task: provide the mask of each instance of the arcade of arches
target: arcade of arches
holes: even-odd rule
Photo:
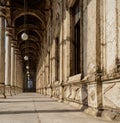
[[[96,115],[99,113],[108,115],[114,119],[119,117],[120,109],[120,0],[23,0],[0,0],[0,95],[5,97],[24,92],[36,92],[48,96],[57,98],[59,100],[78,107],[80,108],[84,108],[88,113]],[[24,32],[29,37],[25,40],[21,37]]]

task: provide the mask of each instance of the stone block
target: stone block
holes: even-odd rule
[[[8,96],[12,96],[11,91],[11,86],[7,85],[5,85],[5,95]]]
[[[92,107],[97,108],[97,84],[89,84],[88,87],[88,93],[89,91],[88,96],[88,106]]]
[[[120,109],[120,83],[118,82],[119,83],[115,82],[114,81],[113,79],[111,84],[111,82],[107,83],[104,83],[103,86],[103,106],[106,107],[117,109]],[[118,81],[120,81],[119,79]]]

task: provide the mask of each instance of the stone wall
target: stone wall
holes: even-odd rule
[[[83,72],[80,73],[73,76],[70,75],[72,69],[71,67],[74,59],[71,60],[72,51],[71,47],[73,32],[73,26],[71,22],[73,21],[73,17],[71,14],[72,7],[74,6],[75,0],[65,0],[64,2],[60,0],[57,0],[52,3],[52,10],[50,10],[50,14],[49,21],[47,25],[47,50],[45,50],[45,54],[42,61],[39,66],[37,71],[37,85],[36,83],[37,92],[52,97],[58,98],[58,100],[63,101],[72,105],[79,107],[84,110],[88,113],[95,115],[103,115],[110,119],[114,119],[118,117],[118,112],[120,112],[120,102],[119,98],[120,86],[119,81],[120,75],[119,71],[120,63],[120,43],[119,39],[120,35],[119,31],[120,21],[120,4],[119,0],[85,0],[80,2],[81,12],[81,32],[83,53],[82,63],[83,61]],[[59,68],[56,67],[56,58],[55,54],[57,50],[56,51],[55,42],[57,37],[59,40],[59,45],[60,49],[59,54]],[[56,74],[58,69],[59,71],[59,77],[56,81]],[[46,64],[47,68],[45,71],[43,65]],[[107,113],[106,115],[106,111],[112,112],[111,114]],[[114,118],[112,115],[114,109]]]

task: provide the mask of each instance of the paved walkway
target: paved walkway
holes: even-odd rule
[[[45,97],[35,93],[24,93],[22,94],[10,97],[6,99],[0,99],[0,123],[115,123],[114,121],[110,122],[111,121],[106,121],[99,118],[95,118],[91,116],[81,112],[78,110],[68,105],[61,103],[57,102],[55,99],[51,99],[47,97]]]

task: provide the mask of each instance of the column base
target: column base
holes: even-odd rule
[[[22,91],[23,89],[19,87],[16,86],[15,89],[15,94],[19,94],[23,92]]]
[[[5,85],[0,83],[0,98],[6,98],[5,91]]]
[[[8,96],[12,96],[11,90],[11,86],[9,85],[5,85],[5,95]]]
[[[18,92],[18,87],[15,87],[15,93],[17,96]]]
[[[84,110],[84,112],[90,115],[95,116],[100,116],[100,111],[96,108],[88,107],[88,108]]]
[[[11,93],[12,95],[16,95],[15,90],[15,86],[11,86]]]

